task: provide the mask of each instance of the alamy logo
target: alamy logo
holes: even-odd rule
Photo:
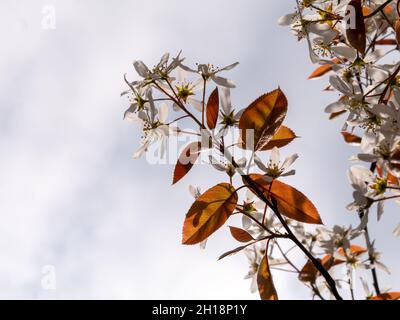
[[[44,30],[55,30],[56,28],[56,11],[54,6],[50,5],[47,5],[42,8],[42,18],[41,25]]]
[[[356,29],[356,25],[357,25],[356,21],[357,17],[356,13],[356,9],[354,6],[350,5],[347,8],[346,13],[343,20],[343,25],[344,29],[348,30],[349,29]]]
[[[56,290],[56,269],[54,266],[50,265],[45,265],[47,266],[43,266],[42,271],[41,269],[42,275],[41,282],[41,286],[43,290]]]

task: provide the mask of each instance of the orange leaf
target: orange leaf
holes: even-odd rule
[[[240,242],[246,243],[254,240],[254,238],[246,231],[242,229],[230,226],[229,226],[231,234],[232,234],[233,238]]]
[[[346,29],[346,33],[347,39],[350,45],[357,50],[363,56],[366,48],[366,34],[365,25],[361,0],[351,0],[348,5],[346,14],[349,18],[349,24]]]
[[[357,145],[361,143],[361,137],[357,136],[345,131],[342,131],[341,133],[346,143],[354,145]]]
[[[389,183],[389,184],[394,185],[399,185],[399,181],[397,177],[396,177],[392,174],[389,171],[386,178]],[[377,171],[379,176],[382,177],[383,177],[383,175],[382,168],[379,166],[377,166]]]
[[[254,143],[255,150],[261,150],[273,137],[281,125],[286,115],[288,103],[284,94],[278,87],[278,89],[263,95],[256,100],[248,107],[244,111],[239,122],[239,128],[241,131],[242,147],[246,149],[252,149]],[[247,130],[253,130],[254,136],[254,141],[246,141],[251,139],[247,137]]]
[[[366,252],[368,250],[360,246],[356,245],[350,245],[350,246],[349,250],[351,254],[357,256],[362,254]],[[338,249],[338,253],[342,255],[345,255],[343,247],[341,247]]]
[[[272,196],[277,202],[280,213],[288,218],[305,223],[316,224],[322,224],[320,216],[317,210],[311,201],[302,193],[293,187],[277,180],[274,180],[271,188],[269,183],[263,179],[263,176],[259,174],[253,174],[249,176],[263,191],[266,197]]]
[[[273,149],[275,147],[281,148],[287,145],[291,142],[296,138],[297,138],[296,134],[289,128],[285,126],[282,125],[278,130],[273,137],[260,151],[264,151]]]
[[[389,292],[387,293],[381,294],[377,296],[371,297],[370,300],[400,300],[400,292]]]
[[[238,196],[233,186],[226,183],[221,183],[208,190],[199,197],[193,204],[187,214],[184,223],[182,244],[196,244],[201,242],[206,239],[223,225],[233,212],[236,207]]]
[[[314,79],[322,76],[332,70],[333,64],[335,64],[339,63],[340,60],[338,59],[334,59],[330,62],[332,62],[332,64],[325,64],[320,66],[314,70],[308,78],[308,80]]]
[[[171,184],[175,184],[180,180],[188,173],[195,163],[199,156],[199,152],[201,147],[201,142],[192,142],[183,150],[178,160],[174,170],[173,183]]]
[[[208,101],[206,108],[207,125],[210,129],[214,129],[216,126],[218,118],[219,108],[219,99],[218,86],[211,94]]]
[[[257,282],[260,296],[262,300],[278,300],[278,297],[273,281],[269,266],[268,259],[267,255],[265,255],[260,263],[257,275]]]

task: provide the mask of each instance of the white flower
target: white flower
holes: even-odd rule
[[[279,177],[283,177],[293,175],[295,174],[295,170],[286,171],[296,160],[298,157],[297,153],[286,158],[282,164],[280,162],[280,153],[278,148],[274,147],[271,151],[269,160],[267,164],[268,165],[264,165],[260,158],[256,155],[254,156],[254,160],[259,169],[265,172],[267,174],[263,177],[268,183]]]
[[[169,74],[181,64],[184,59],[180,58],[180,52],[175,58],[174,57],[170,63],[169,59],[170,57],[169,53],[165,53],[161,58],[158,64],[154,68],[150,70],[143,61],[139,60],[134,61],[133,65],[138,75],[142,77],[144,81],[134,83],[134,85],[142,86],[150,83],[155,80],[164,80],[169,78]]]
[[[138,150],[134,153],[133,158],[136,159],[141,157],[147,150],[149,146],[159,141],[161,142],[160,149],[160,157],[163,158],[166,148],[166,140],[170,133],[170,129],[166,122],[168,114],[168,106],[162,102],[158,114],[158,120],[150,119],[145,112],[141,111],[138,115],[137,120],[142,127],[143,132],[143,136],[140,143],[141,145]]]
[[[136,89],[132,87],[132,90],[124,92],[123,94],[129,93],[133,96],[129,97],[131,103],[129,108],[124,112],[124,120],[132,121],[136,119],[136,112],[143,110],[149,110],[154,104],[152,96],[151,87],[140,87]]]
[[[221,124],[226,128],[230,126],[236,126],[239,122],[240,118],[243,113],[245,109],[243,109],[235,114],[235,111],[232,106],[230,93],[230,89],[228,88],[222,87],[220,91],[221,107],[222,107],[221,116],[220,114],[221,120]]]
[[[219,161],[212,156],[210,154],[209,158],[209,162],[216,170],[227,173],[231,178],[236,172],[236,168],[231,164],[223,160]],[[244,157],[235,161],[239,168],[243,169],[246,165],[247,161]]]
[[[187,71],[196,73],[200,74],[205,81],[212,80],[218,85],[223,87],[234,88],[235,88],[235,85],[233,81],[219,76],[217,76],[217,74],[223,71],[227,71],[232,69],[238,65],[239,63],[237,62],[222,68],[215,67],[211,64],[199,64],[197,70],[192,69],[182,64],[180,64],[181,68],[182,68]]]
[[[331,229],[323,227],[318,228],[318,232],[317,236],[320,247],[324,249],[325,253],[333,255],[337,249],[342,248],[346,251],[350,246],[350,241],[360,235],[360,231],[357,229],[352,229],[352,226],[346,228],[336,225]]]
[[[258,287],[257,284],[257,276],[259,265],[261,261],[261,256],[257,247],[257,245],[254,245],[254,246],[244,249],[244,252],[248,260],[249,264],[249,270],[247,274],[244,279],[251,279],[250,292],[253,293],[257,292]]]
[[[177,78],[174,84],[175,88],[171,88],[168,84],[160,84],[164,91],[173,96],[176,94],[183,102],[189,104],[193,107],[200,112],[202,111],[202,102],[194,98],[197,92],[201,90],[204,85],[204,81],[200,78],[199,78],[193,82],[188,81],[187,76],[187,72],[179,66],[177,69]],[[174,111],[179,111],[180,107],[174,102],[173,107]]]

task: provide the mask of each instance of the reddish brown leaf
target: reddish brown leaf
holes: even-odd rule
[[[300,281],[313,283],[316,281],[318,274],[319,276],[319,272],[317,269],[311,261],[312,260],[307,260],[306,264],[304,266],[301,270],[298,277]],[[335,264],[335,260],[333,259],[331,255],[327,255],[320,259],[319,259],[322,265],[327,271]]]
[[[208,101],[206,108],[206,113],[207,125],[210,129],[214,129],[216,126],[218,118],[219,108],[219,99],[218,86],[211,94]]]
[[[230,226],[229,226],[231,234],[233,237],[235,239],[240,242],[246,243],[254,240],[254,238],[246,231],[242,229]]]
[[[201,142],[192,142],[183,150],[178,160],[174,170],[173,183],[171,184],[175,184],[180,180],[188,173],[195,163],[199,156],[199,152],[201,147]]]
[[[380,39],[375,42],[376,45],[397,45],[397,43],[396,39]]]
[[[346,113],[346,110],[342,110],[344,111],[335,112],[330,114],[329,120],[332,120],[336,118],[345,113]]]
[[[389,292],[377,296],[371,297],[370,300],[400,300],[400,292]]]
[[[282,125],[278,130],[273,137],[260,151],[264,151],[274,149],[272,148],[276,147],[280,148],[285,146],[292,142],[295,138],[297,138],[296,134],[289,128],[285,126]]]
[[[221,183],[208,190],[199,197],[193,204],[187,214],[184,223],[182,244],[196,244],[201,242],[206,239],[223,225],[233,212],[236,207],[238,196],[233,186],[226,183]]]
[[[340,62],[340,60],[335,58],[331,62],[333,63],[329,64],[325,64],[320,66],[314,70],[308,78],[308,80],[318,78],[324,75],[332,70],[333,64],[336,64]]]
[[[271,188],[269,183],[263,179],[263,176],[259,174],[253,174],[249,177],[254,182],[262,189],[266,197],[272,196],[277,202],[280,213],[288,218],[305,223],[316,224],[322,224],[320,216],[317,210],[311,201],[302,193],[293,187],[275,179]],[[243,181],[248,185],[245,180]]]
[[[265,255],[262,260],[259,266],[257,276],[257,281],[259,293],[262,300],[278,300],[278,296],[275,288],[270,270],[269,265],[268,259],[267,255]]]
[[[284,94],[278,87],[278,89],[263,95],[247,107],[243,113],[239,122],[239,129],[241,129],[241,133],[242,147],[246,149],[252,149],[253,145],[255,150],[261,150],[272,138],[278,130],[282,123],[286,115],[288,103]],[[246,135],[249,133],[245,130],[252,130],[254,137],[254,141],[246,141],[251,139]]]
[[[361,137],[358,136],[345,131],[341,132],[341,133],[346,143],[354,145],[359,145],[361,142]]]
[[[347,14],[345,15],[349,17],[349,24],[346,29],[346,36],[349,43],[354,49],[358,50],[361,55],[364,55],[366,47],[366,34],[364,18],[362,5],[361,0],[351,0],[348,5],[347,10]]]
[[[315,283],[316,279],[319,274],[318,270],[309,259],[302,269],[299,274],[299,280],[305,282],[310,282]],[[335,259],[330,255],[325,255],[320,261],[322,265],[327,271],[334,266],[342,264],[346,261],[343,260]],[[357,245],[351,245],[349,249],[350,253],[355,256],[359,256],[367,251],[366,249]],[[344,250],[342,247],[338,249],[338,254],[344,255]]]

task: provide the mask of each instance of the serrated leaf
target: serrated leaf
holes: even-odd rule
[[[182,243],[187,245],[199,243],[206,239],[222,226],[234,211],[238,200],[238,196],[233,186],[226,183],[221,183],[208,190],[196,199],[187,214],[184,222]]]
[[[366,32],[363,11],[361,0],[351,0],[348,5],[347,10],[347,15],[349,18],[349,24],[346,29],[346,36],[348,41],[351,46],[355,49],[363,56],[365,52],[366,46]]]
[[[278,296],[275,288],[272,276],[270,271],[268,259],[267,255],[264,255],[264,256],[259,266],[257,276],[257,281],[259,293],[262,300],[278,300]]]
[[[198,159],[201,146],[201,142],[192,142],[183,150],[175,166],[173,178],[173,183],[171,184],[175,184],[179,181],[190,171],[194,164],[197,160]]]
[[[259,174],[251,174],[249,177],[257,186],[263,190],[265,196],[274,198],[277,202],[280,213],[289,218],[301,222],[312,224],[322,224],[322,222],[318,211],[310,200],[302,193],[293,187],[278,180],[274,180],[271,188],[270,183]],[[244,181],[246,185],[248,185],[245,180]]]
[[[219,99],[218,86],[211,94],[207,103],[206,109],[206,113],[207,125],[210,129],[214,129],[216,126],[218,118],[219,110]]]
[[[246,243],[254,240],[254,238],[246,231],[240,228],[229,226],[232,237],[236,240],[240,242]]]
[[[261,150],[272,138],[278,130],[286,116],[288,103],[284,94],[278,87],[278,89],[263,95],[253,102],[244,111],[239,122],[239,128],[241,132],[242,147],[246,149],[252,149],[253,145],[255,150]],[[246,141],[250,139],[247,136],[246,128],[248,130],[252,130],[254,137],[254,141]]]
[[[273,137],[260,151],[265,151],[273,149],[275,147],[281,148],[287,145],[297,138],[296,134],[289,128],[285,126],[282,125],[278,130]]]

